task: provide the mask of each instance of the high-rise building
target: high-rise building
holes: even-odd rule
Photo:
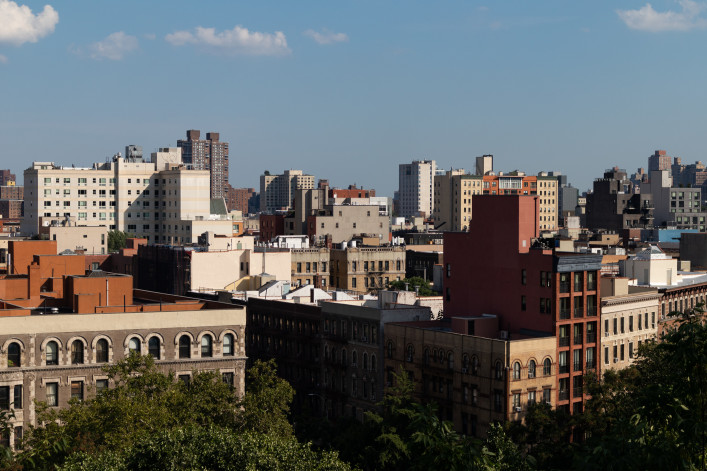
[[[315,177],[312,175],[303,174],[302,170],[286,170],[283,174],[277,175],[272,175],[268,172],[264,173],[260,178],[260,211],[267,212],[292,209],[296,190],[301,189],[314,189]]]
[[[254,188],[234,188],[229,185],[228,194],[226,201],[227,206],[229,211],[234,210],[240,211],[245,215],[252,213],[257,212],[257,207],[254,207],[254,201],[258,195]]]
[[[649,156],[648,161],[648,171],[666,170],[671,171],[671,157],[667,155],[665,150],[656,150],[653,155]]]
[[[4,170],[0,170],[0,186],[4,186],[15,185],[16,183],[16,176],[8,169],[2,169]]]
[[[229,171],[229,143],[220,141],[218,132],[208,132],[205,139],[200,139],[200,130],[189,130],[186,132],[187,140],[177,140],[177,146],[182,149],[182,160],[186,165],[195,170],[208,170],[210,173],[210,190],[211,198],[227,198]]]
[[[436,174],[436,162],[433,160],[426,160],[422,161],[414,161],[410,164],[399,164],[399,188],[398,192],[399,206],[399,216],[406,217],[420,216],[427,217],[431,217],[434,209],[434,196],[433,191],[434,177]]]

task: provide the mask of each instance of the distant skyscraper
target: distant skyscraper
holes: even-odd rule
[[[16,181],[16,177],[14,173],[13,175],[9,169],[3,169],[5,170],[0,170],[0,186],[15,185]]]
[[[433,191],[434,177],[436,173],[436,161],[414,161],[410,164],[399,164],[399,188],[398,192],[399,208],[399,216],[405,217],[420,216],[431,217],[434,209],[433,196]]]
[[[182,161],[195,170],[210,170],[210,180],[211,198],[222,198],[227,199],[229,183],[228,185],[229,168],[228,164],[229,156],[229,146],[227,142],[221,142],[219,139],[219,133],[212,132],[206,133],[206,140],[200,140],[200,130],[189,130],[186,132],[187,140],[177,140],[177,146],[182,149]]]
[[[650,156],[648,160],[648,172],[663,170],[671,171],[671,157],[667,155],[665,150],[656,150],[653,155]]]
[[[260,211],[267,212],[292,209],[296,190],[303,189],[314,189],[315,177],[312,175],[303,174],[302,170],[286,170],[282,175],[272,175],[268,172],[260,176]]]

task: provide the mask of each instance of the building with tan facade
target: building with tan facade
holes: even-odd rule
[[[260,176],[260,212],[268,212],[291,209],[295,198],[295,194],[298,189],[311,189],[315,188],[315,177],[312,175],[305,174],[300,170],[285,170],[283,174],[272,175],[268,172]]]
[[[27,426],[36,425],[36,402],[42,402],[57,408],[66,407],[71,399],[84,400],[112,386],[102,367],[127,357],[131,351],[152,355],[161,370],[173,372],[187,382],[195,370],[216,370],[238,395],[244,394],[245,343],[245,309],[237,306],[133,289],[132,277],[96,271],[85,275],[83,255],[32,255],[35,251],[48,252],[57,245],[52,241],[11,242],[9,249],[11,257],[19,264],[18,275],[0,277],[0,409],[13,409],[11,442],[19,439]]]
[[[658,290],[648,287],[630,286],[628,278],[616,277],[601,277],[601,322],[603,323],[600,354],[600,369],[604,371],[612,369],[620,369],[630,365],[636,360],[638,348],[644,343],[658,339],[658,326],[661,295]]]
[[[317,287],[325,290],[329,285],[330,276],[329,272],[330,262],[330,249],[325,247],[317,248],[318,247],[311,248],[291,249],[291,263],[292,267],[291,280],[292,286],[302,286],[312,284]]]
[[[557,346],[555,337],[550,334],[527,333],[515,335],[512,339],[498,329],[499,321],[495,315],[424,322],[392,323],[385,325],[385,354],[386,386],[393,386],[396,375],[403,371],[414,381],[415,397],[424,402],[436,402],[440,417],[453,422],[455,430],[466,435],[481,437],[485,436],[491,423],[498,421],[522,421],[529,404],[543,401],[555,406],[557,371],[555,362]]]
[[[182,244],[196,242],[197,237],[205,230],[226,234],[232,234],[232,223],[227,216],[212,214],[211,208],[209,170],[189,170],[181,163],[181,154],[179,148],[166,148],[152,154],[151,162],[145,162],[140,159],[127,159],[117,155],[109,162],[97,164],[90,168],[62,167],[50,162],[35,162],[25,172],[25,215],[22,226],[22,234],[31,235],[37,234],[44,221],[72,219],[79,225],[104,226],[111,230],[120,230],[147,239],[152,243]]]
[[[385,289],[390,282],[405,279],[405,247],[399,246],[348,246],[344,248],[332,248],[330,254],[331,258],[330,269],[330,287],[334,289],[348,290],[363,293]]]

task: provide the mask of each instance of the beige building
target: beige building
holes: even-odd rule
[[[326,215],[310,216],[307,220],[307,233],[312,240],[314,245],[323,245],[328,240],[335,244],[349,241],[355,237],[363,235],[377,239],[379,244],[389,243],[390,233],[390,221],[387,215],[380,215],[378,205],[339,205],[335,206],[327,206]]]
[[[40,228],[40,234],[46,234],[49,240],[57,241],[57,252],[60,253],[66,250],[75,251],[83,251],[87,254],[104,254],[108,253],[107,248],[108,230],[106,226],[80,226],[68,224],[64,225],[51,225]]]
[[[192,291],[237,290],[253,289],[252,284],[253,278],[266,274],[268,279],[272,279],[280,281],[291,281],[291,253],[289,249],[278,249],[257,247],[252,249],[244,249],[231,248],[226,250],[204,251],[192,251],[189,274],[190,278],[190,287]]]
[[[179,244],[196,242],[198,236],[206,230],[227,234],[231,233],[232,227],[229,217],[211,214],[210,179],[208,171],[187,170],[182,164],[179,149],[168,148],[152,154],[152,162],[144,162],[140,159],[124,159],[118,154],[109,162],[97,164],[90,168],[61,167],[49,162],[35,162],[25,172],[25,215],[22,225],[22,233],[28,235],[38,234],[42,218],[60,220],[68,218],[75,220],[77,225],[104,226],[111,230],[122,230],[157,243]]]
[[[436,401],[441,417],[453,422],[455,430],[466,435],[481,437],[486,435],[490,423],[498,421],[511,421],[522,420],[529,403],[544,401],[551,404],[556,396],[556,340],[554,336],[526,337],[511,340],[498,338],[498,320],[494,315],[481,318],[468,318],[439,321],[392,324],[385,325],[385,350],[386,386],[393,386],[395,373],[399,373],[402,367],[414,381],[416,397],[425,402]],[[475,330],[477,335],[469,334]]]
[[[331,288],[365,293],[371,291],[385,289],[390,282],[405,279],[405,248],[400,246],[378,247],[363,246],[365,247],[349,247],[338,249],[331,249],[330,284]]]
[[[437,169],[435,160],[426,160],[422,161],[414,161],[409,164],[399,164],[399,185],[398,190],[399,206],[399,216],[406,217],[416,216],[431,217],[434,209],[433,186]]]
[[[647,287],[630,286],[627,278],[601,277],[601,316],[602,328],[600,369],[604,371],[611,369],[620,369],[634,363],[639,345],[648,341],[656,340],[658,333],[658,320],[661,296],[658,290]]]
[[[329,285],[330,249],[325,247],[321,248],[313,248],[291,249],[291,283],[293,287],[312,284],[321,289],[326,289]]]
[[[285,170],[283,174],[277,175],[263,174],[260,178],[260,212],[271,212],[286,209],[292,209],[296,190],[301,189],[313,189],[315,186],[315,176],[304,174],[301,170]]]
[[[444,175],[435,175],[434,198],[434,210],[433,214],[436,229],[444,231],[467,231],[471,216],[473,195],[482,194],[483,177],[479,175],[471,175],[465,174],[463,169],[447,171]]]

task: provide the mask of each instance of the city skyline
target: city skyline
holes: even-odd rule
[[[647,165],[647,157],[660,148],[688,163],[704,159],[700,123],[706,66],[693,59],[707,24],[703,3],[689,1],[564,3],[552,1],[529,5],[517,1],[496,5],[483,2],[427,4],[402,2],[335,5],[300,3],[247,4],[170,2],[145,5],[134,2],[100,5],[79,1],[68,4],[0,0],[0,73],[7,91],[0,109],[0,136],[6,142],[0,164],[20,175],[34,160],[86,166],[102,160],[130,144],[142,145],[146,153],[175,144],[186,128],[217,132],[231,145],[231,184],[235,187],[254,187],[260,174],[296,168],[330,180],[333,186],[360,185],[392,197],[399,163],[436,159],[439,169],[473,168],[475,156],[494,153],[496,170],[561,171],[583,192],[608,168],[618,165],[632,172]]]

